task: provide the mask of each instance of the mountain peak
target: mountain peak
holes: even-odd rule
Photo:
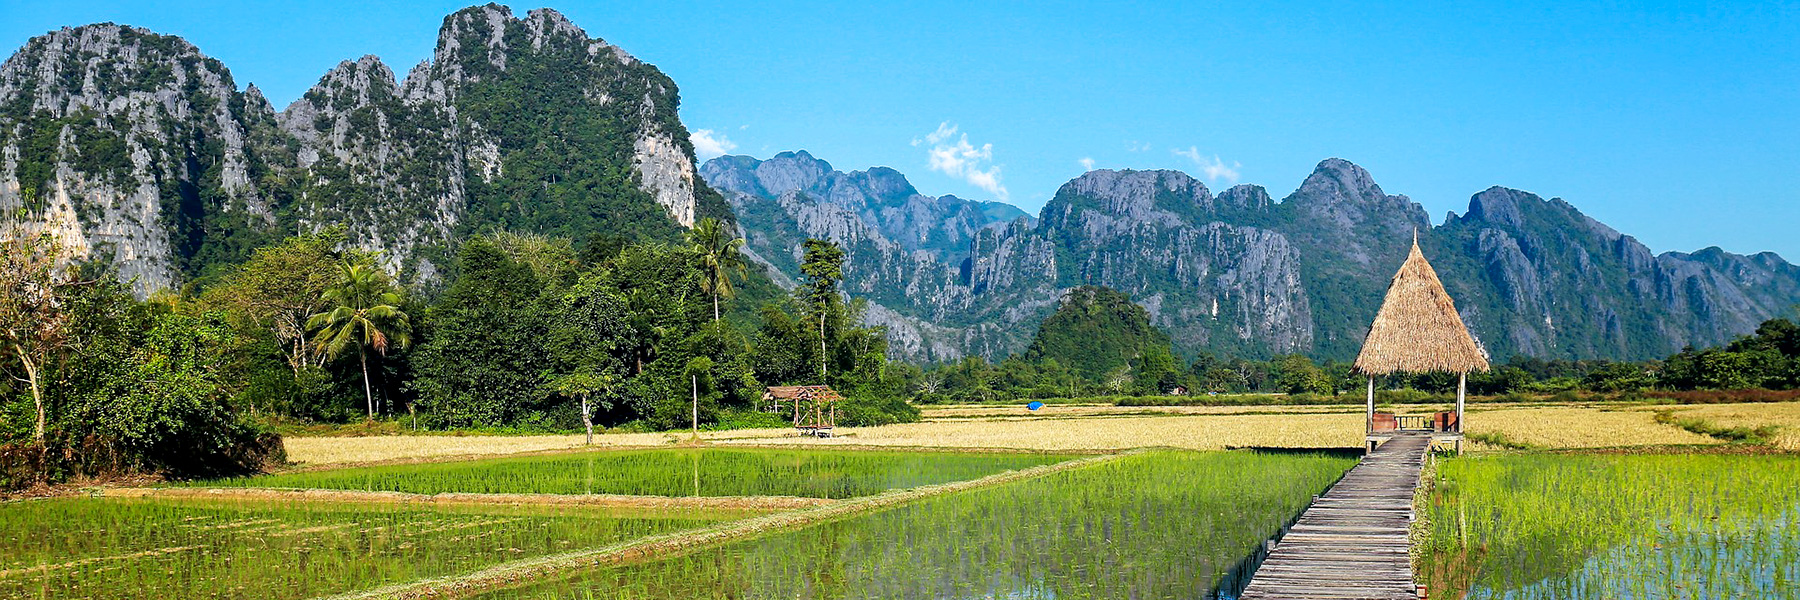
[[[547,39],[562,36],[574,37],[586,41],[588,37],[587,33],[556,10],[549,8],[538,8],[528,12],[524,24],[534,49],[540,49]]]
[[[1329,158],[1320,162],[1302,184],[1299,191],[1304,196],[1317,198],[1368,202],[1383,199],[1387,196],[1375,181],[1367,170],[1349,161],[1338,158]]]

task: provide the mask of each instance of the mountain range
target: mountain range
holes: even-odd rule
[[[1645,245],[1581,213],[1567,201],[1497,186],[1474,194],[1466,211],[1433,226],[1420,204],[1382,190],[1368,171],[1344,159],[1327,159],[1280,202],[1259,185],[1237,185],[1215,194],[1202,182],[1179,171],[1095,170],[1065,183],[1037,217],[1009,217],[967,199],[923,196],[892,168],[843,173],[805,152],[784,152],[766,160],[730,155],[708,161],[699,172],[733,206],[753,251],[779,273],[794,277],[797,240],[815,236],[840,241],[849,251],[845,281],[852,294],[869,299],[868,319],[887,326],[897,352],[914,360],[939,361],[970,354],[998,357],[1021,351],[1039,322],[1069,288],[1099,284],[1129,293],[1171,337],[1178,350],[1255,356],[1296,352],[1343,360],[1355,354],[1390,277],[1416,236],[1477,337],[1492,356],[1641,359],[1665,356],[1689,345],[1714,345],[1750,331],[1768,317],[1793,314],[1800,303],[1800,269],[1772,253],[1741,256],[1717,249],[1655,255]]]
[[[1498,186],[1473,195],[1467,210],[1434,226],[1418,203],[1383,191],[1367,171],[1345,160],[1329,159],[1278,202],[1261,186],[1239,185],[1218,192],[1178,171],[1093,170],[1066,183],[1036,217],[1005,204],[923,194],[890,167],[843,172],[801,150],[768,157],[724,156],[699,165],[679,113],[678,86],[662,72],[544,8],[519,17],[491,3],[445,16],[433,55],[400,78],[375,56],[343,61],[296,101],[278,112],[253,84],[240,88],[227,67],[180,38],[109,23],[66,28],[34,38],[0,65],[0,210],[12,226],[55,232],[79,254],[108,262],[142,294],[201,283],[285,235],[339,223],[416,288],[433,290],[454,271],[454,248],[469,235],[499,229],[589,239],[599,236],[672,241],[701,217],[734,221],[747,240],[746,251],[778,285],[797,279],[799,243],[810,236],[838,241],[846,248],[845,289],[868,302],[867,321],[888,326],[895,356],[920,362],[1017,353],[1066,291],[1085,284],[1128,292],[1181,351],[1258,356],[1294,352],[1341,360],[1354,354],[1388,279],[1416,234],[1476,335],[1493,356],[1648,358],[1729,339],[1800,305],[1800,269],[1771,253],[1742,256],[1715,249],[1659,255],[1561,201]]]

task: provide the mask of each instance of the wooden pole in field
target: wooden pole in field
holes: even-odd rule
[[[692,374],[692,392],[693,396],[692,413],[692,432],[693,440],[698,441],[697,417],[698,413],[697,408],[698,404],[697,387],[697,374]]]

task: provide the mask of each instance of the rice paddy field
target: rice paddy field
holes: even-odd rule
[[[149,598],[304,598],[466,571],[496,563],[695,527],[744,516],[743,512],[602,510],[562,510],[534,507],[486,507],[482,510],[404,505],[203,501],[74,497],[12,502],[0,506],[0,598]]]
[[[1264,544],[1355,461],[1339,455],[1164,451],[1143,454],[1006,485],[942,496],[806,528],[644,563],[594,569],[535,584],[494,591],[478,597],[494,599],[811,598],[1232,598],[1246,583]]]
[[[1190,407],[1146,412],[1143,407],[1053,406],[1034,414],[1015,407],[951,407],[922,423],[839,430],[840,438],[798,438],[786,430],[707,432],[705,446],[676,446],[669,434],[604,434],[586,451],[573,436],[386,436],[363,438],[291,438],[289,449],[311,468],[257,477],[105,491],[102,495],[0,502],[0,598],[350,598],[479,597],[499,599],[804,598],[1235,598],[1258,566],[1270,540],[1355,462],[1363,414],[1340,407]],[[1418,503],[1414,555],[1419,580],[1435,598],[1800,598],[1800,403],[1698,405],[1604,404],[1471,407],[1468,430],[1496,443],[1464,457],[1441,457]],[[1755,438],[1720,434],[1723,427],[1756,429]]]
[[[745,448],[672,448],[668,449],[599,451],[470,461],[364,467],[241,478],[192,484],[203,487],[305,488],[414,493],[601,494],[676,496],[791,496],[839,499],[867,495],[890,489],[914,487],[974,479],[991,474],[1064,461],[1073,456],[1047,454],[860,451]]]
[[[1439,463],[1434,489],[1419,511],[1424,517],[1423,542],[1416,550],[1421,582],[1429,586],[1432,598],[1514,599],[1701,598],[1800,598],[1800,459],[1790,455],[1565,455],[1521,454],[1448,459]]]
[[[929,410],[926,422],[861,428],[840,428],[841,437],[827,439],[794,437],[791,430],[767,429],[702,432],[701,438],[715,444],[814,446],[819,445],[1011,449],[1041,451],[1113,451],[1144,447],[1167,447],[1200,450],[1240,448],[1349,448],[1361,444],[1362,412],[1331,406],[1185,407],[1126,407],[1049,405],[1036,414],[1018,406],[952,406]],[[1762,425],[1779,425],[1778,443],[1790,450],[1800,450],[1800,403],[1725,404],[1698,406],[1585,403],[1572,405],[1470,406],[1468,428],[1471,433],[1497,435],[1513,443],[1546,448],[1601,448],[1644,445],[1716,445],[1724,441],[1656,421],[1657,411],[1672,410],[1684,417],[1691,411]],[[332,465],[454,457],[490,456],[580,448],[581,436],[374,436],[355,438],[288,438],[289,459],[308,465]],[[668,446],[682,437],[668,434],[609,434],[596,436],[596,446]],[[1424,414],[1441,406],[1401,406],[1402,413]]]

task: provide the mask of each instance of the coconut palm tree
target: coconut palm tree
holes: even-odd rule
[[[705,277],[702,282],[703,290],[712,296],[715,322],[720,319],[720,298],[729,299],[735,297],[735,289],[731,280],[733,274],[743,275],[747,266],[739,250],[746,241],[726,229],[723,223],[715,218],[708,217],[698,222],[687,234],[693,250],[701,256]]]
[[[367,370],[367,350],[372,349],[384,357],[390,346],[406,347],[410,341],[410,324],[408,315],[399,308],[401,297],[391,289],[385,273],[371,263],[346,261],[340,264],[340,281],[323,293],[322,299],[330,308],[324,312],[312,315],[307,322],[307,329],[315,331],[314,343],[321,353],[334,359],[354,349],[360,362],[370,420],[374,418],[373,398]]]

